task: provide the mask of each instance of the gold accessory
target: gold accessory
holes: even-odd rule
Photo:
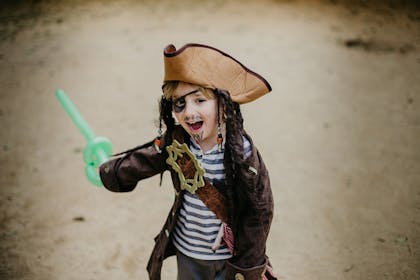
[[[177,172],[180,183],[180,187],[182,190],[186,190],[193,194],[198,190],[196,189],[203,187],[205,184],[203,176],[205,172],[204,168],[202,168],[199,162],[193,153],[191,152],[186,143],[180,144],[177,140],[173,140],[172,144],[166,147],[169,155],[166,161],[173,169]],[[188,170],[182,170],[180,165],[178,161],[182,162],[182,161],[186,162],[191,160],[193,164],[195,169],[194,176],[189,176],[194,178],[185,178],[184,172],[186,171],[191,173],[192,168],[188,168]]]

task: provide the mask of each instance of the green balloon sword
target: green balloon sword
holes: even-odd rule
[[[112,143],[107,138],[99,136],[98,138],[93,131],[72,102],[63,90],[58,89],[55,94],[61,105],[84,136],[87,141],[87,144],[84,149],[83,154],[83,158],[86,165],[85,172],[87,179],[93,184],[97,186],[103,186],[98,171],[98,167],[109,159],[112,153]]]

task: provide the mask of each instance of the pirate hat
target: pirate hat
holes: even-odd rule
[[[195,84],[214,89],[216,88],[229,91],[232,101],[242,104],[250,102],[271,91],[271,86],[263,77],[249,69],[229,55],[215,48],[206,45],[198,44],[187,44],[178,50],[171,44],[164,49],[164,66],[165,70],[164,77],[164,83],[171,81],[180,81]]]

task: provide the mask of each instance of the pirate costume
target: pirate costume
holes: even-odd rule
[[[264,78],[247,68],[228,54],[209,46],[198,44],[188,44],[177,50],[172,44],[164,49],[165,74],[163,88],[169,81],[177,81],[189,83],[211,89],[216,97],[219,105],[224,109],[223,116],[218,116],[218,124],[223,119],[226,125],[226,140],[218,130],[217,146],[203,155],[198,145],[181,126],[176,124],[172,114],[174,107],[173,101],[163,95],[160,102],[160,124],[157,139],[120,154],[100,167],[101,180],[107,189],[117,192],[131,192],[141,180],[170,170],[176,196],[172,208],[161,231],[155,238],[155,245],[147,266],[150,279],[155,280],[161,279],[161,270],[163,259],[178,254],[178,263],[183,262],[188,263],[188,259],[224,261],[224,279],[248,279],[252,280],[269,279],[276,279],[272,272],[271,266],[265,253],[267,239],[273,215],[273,199],[267,170],[260,155],[249,136],[243,128],[243,121],[239,105],[250,102],[271,91],[271,87]],[[162,134],[162,122],[167,130]]]

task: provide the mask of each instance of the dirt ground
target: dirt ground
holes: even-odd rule
[[[384,4],[364,4],[354,1],[120,1],[16,1],[0,4],[0,279],[147,279],[146,264],[153,245],[153,238],[159,231],[173,199],[169,176],[165,174],[162,188],[157,177],[140,182],[136,190],[126,194],[115,194],[91,185],[84,176],[82,154],[85,140],[56,101],[54,91],[59,88],[65,90],[97,134],[112,139],[115,152],[143,143],[156,135],[157,104],[163,72],[162,51],[169,42],[179,46],[189,42],[205,43],[223,49],[266,78],[272,84],[273,92],[254,103],[243,106],[245,125],[259,148],[269,169],[275,200],[275,213],[267,249],[279,279],[322,280],[349,279],[420,279],[420,7],[413,1],[389,1]],[[163,279],[175,279],[176,265],[173,257],[164,262]]]

